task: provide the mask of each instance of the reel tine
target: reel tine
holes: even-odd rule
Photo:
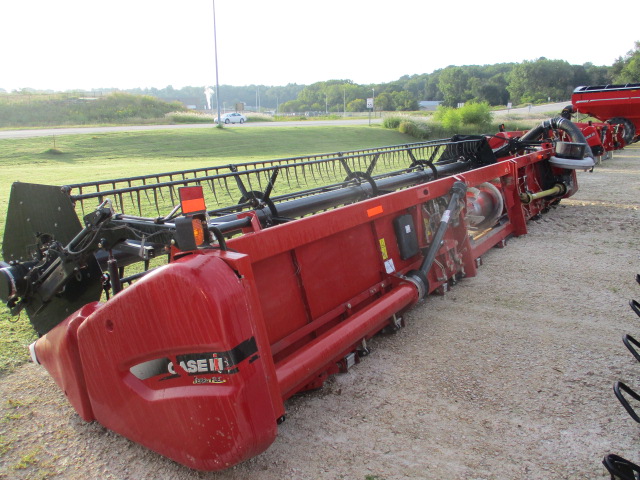
[[[80,200],[81,209],[83,216],[85,215],[84,206],[84,201]],[[82,195],[82,185],[81,187],[80,185],[79,190],[80,195]],[[97,191],[99,192],[99,186]],[[102,200],[100,200],[100,203],[102,203]]]
[[[133,196],[133,191],[128,192],[130,193],[131,202],[132,206],[135,205],[134,199]],[[127,183],[128,183],[128,187],[130,188],[132,187],[132,183],[131,180],[128,180]]]
[[[272,160],[265,160],[123,178],[73,185],[68,188],[79,188],[80,194],[74,196],[75,201],[80,200],[84,215],[84,202],[91,198],[96,198],[107,190],[112,191],[108,196],[113,197],[114,205],[124,214],[126,209],[137,209],[141,216],[147,210],[152,211],[155,207],[157,214],[163,212],[170,200],[172,210],[177,202],[177,186],[206,182],[211,190],[210,199],[218,205],[216,209],[235,206],[242,187],[229,182],[229,177],[235,174],[251,192],[256,185],[260,191],[266,190],[270,196],[279,191],[277,198],[295,198],[313,195],[327,187],[335,188],[343,183],[346,178],[357,170],[370,177],[403,172],[410,157],[437,160],[441,152],[445,152],[444,164],[455,160],[465,152],[471,160],[475,154],[475,143],[467,141],[449,141],[444,140],[340,152],[294,157]],[[278,190],[270,177],[276,170],[283,173],[286,178],[286,184],[278,185]],[[142,208],[142,189],[148,205]],[[129,198],[131,203],[128,208],[124,198]],[[640,273],[636,281],[640,282]],[[421,160],[428,164],[429,160]]]
[[[380,153],[376,153],[378,154],[375,154],[369,166],[366,171],[366,174],[370,176],[373,172],[375,168],[378,158],[380,155]]]
[[[213,196],[214,196],[214,200],[216,204],[219,204],[219,199],[218,201],[216,190],[214,187],[214,181],[213,179],[209,179],[208,183],[212,192]]]
[[[293,169],[295,174],[297,186],[299,187],[300,186],[300,182],[298,172],[298,167],[294,165]]]
[[[137,202],[139,215],[142,216],[143,216],[142,212],[141,203],[141,199],[140,190],[136,190]]]
[[[156,210],[158,215],[160,215],[160,210],[158,200],[157,189],[158,191],[157,187],[153,187],[152,189],[153,193]]]
[[[224,182],[224,186],[226,190],[228,196],[233,202],[233,197],[229,187],[227,177],[223,177]]]
[[[286,181],[289,188],[291,188],[291,187],[290,168],[288,164],[285,168]]]

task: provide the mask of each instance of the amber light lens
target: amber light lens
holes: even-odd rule
[[[203,244],[205,240],[205,235],[203,226],[201,220],[194,218],[192,221],[192,226],[195,243],[198,246]]]

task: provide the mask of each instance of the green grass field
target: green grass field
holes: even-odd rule
[[[4,237],[5,218],[11,184],[16,181],[54,185],[59,185],[225,164],[359,149],[414,142],[413,137],[379,126],[330,126],[326,127],[290,127],[185,129],[74,135],[0,141],[0,238]],[[10,316],[4,305],[0,308],[0,373],[9,371],[28,359],[27,345],[36,338],[24,312],[19,319]]]

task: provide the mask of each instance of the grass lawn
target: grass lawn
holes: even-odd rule
[[[3,238],[7,206],[11,184],[16,181],[54,185],[58,185],[147,174],[232,163],[370,148],[380,146],[415,142],[412,137],[377,126],[270,127],[209,129],[184,129],[134,132],[121,132],[0,140],[0,238]],[[36,338],[25,313],[18,319],[9,315],[7,309],[0,305],[0,373],[8,371],[27,360],[28,352],[26,346]]]

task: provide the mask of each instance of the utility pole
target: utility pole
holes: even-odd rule
[[[372,88],[373,108],[373,115],[375,119],[375,90],[376,89]]]
[[[216,24],[215,1],[216,0],[212,0],[213,4],[213,13],[214,35],[214,44],[215,60],[216,82],[216,93],[217,115],[217,126],[221,126],[221,117],[219,95],[219,89],[218,68],[217,45]]]

